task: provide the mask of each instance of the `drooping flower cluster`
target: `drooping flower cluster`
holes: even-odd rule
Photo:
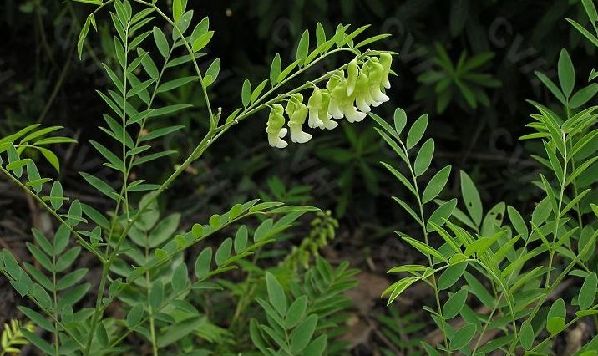
[[[285,107],[279,104],[272,105],[266,128],[269,144],[277,148],[284,148],[288,145],[284,139],[287,133],[286,123],[290,131],[290,140],[295,143],[304,143],[310,140],[313,136],[303,131],[303,124],[307,121],[309,127],[330,130],[336,128],[338,124],[336,120],[346,118],[348,122],[358,122],[363,120],[371,109],[389,100],[384,90],[390,89],[389,75],[391,71],[392,57],[391,53],[382,53],[377,57],[369,57],[360,65],[355,57],[347,66],[345,75],[345,70],[339,70],[329,77],[325,88],[315,87],[305,106],[303,102],[303,95],[298,93],[291,95]],[[287,124],[285,117],[285,112],[289,119]]]

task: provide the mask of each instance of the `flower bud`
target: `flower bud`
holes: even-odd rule
[[[348,64],[347,69],[347,88],[346,93],[349,97],[350,96],[352,95],[355,88],[356,83],[358,75],[358,69],[357,59],[355,58]]]
[[[390,89],[391,87],[389,80],[389,76],[391,69],[393,59],[391,54],[386,52],[380,54],[380,63],[383,67],[382,85],[387,89]]]

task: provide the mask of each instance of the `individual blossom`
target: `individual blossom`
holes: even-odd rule
[[[308,101],[307,107],[309,112],[308,119],[308,125],[310,128],[323,127],[323,122],[320,117],[320,113],[322,105],[322,90],[316,87]]]
[[[319,128],[324,128],[328,130],[332,130],[338,126],[338,123],[332,119],[332,115],[328,111],[330,100],[330,94],[326,91],[322,91],[322,101],[318,115],[323,125]]]
[[[385,89],[390,89],[391,85],[389,80],[389,76],[391,71],[392,63],[393,59],[391,54],[385,52],[380,54],[380,63],[383,67],[382,85],[383,85]]]
[[[326,85],[327,90],[330,94],[330,100],[328,108],[328,112],[331,114],[334,119],[339,120],[343,118],[344,114],[341,109],[340,105],[343,99],[346,94],[346,88],[344,84],[345,80],[343,76],[342,71],[339,72],[332,75],[329,79]]]
[[[373,100],[372,106],[377,106],[389,100],[389,98],[382,90],[384,87],[384,80],[387,75],[385,72],[384,67],[377,59],[373,58],[368,63],[369,92],[370,95]]]
[[[304,143],[308,141],[313,137],[309,134],[303,131],[303,125],[307,119],[308,113],[308,107],[301,102],[303,98],[301,94],[293,94],[287,104],[286,108],[286,112],[289,117],[289,121],[288,126],[290,130],[291,141],[297,143]]]
[[[274,104],[271,109],[266,126],[266,130],[268,137],[269,144],[273,147],[280,148],[284,148],[287,146],[287,142],[282,139],[287,135],[287,129],[283,127],[285,126],[284,110],[283,106],[279,104]]]
[[[362,112],[367,113],[371,111],[370,106],[377,103],[371,98],[369,88],[369,84],[368,80],[369,80],[368,76],[362,71],[359,75],[356,84],[355,92],[356,94],[356,105],[358,109]]]
[[[357,62],[355,59],[348,65],[348,78],[337,79],[331,78],[328,83],[327,86],[331,94],[331,98],[329,107],[329,111],[335,119],[341,119],[345,116],[349,122],[355,122],[363,120],[367,115],[363,112],[359,111],[354,105],[357,93],[355,89],[358,77],[358,67]]]

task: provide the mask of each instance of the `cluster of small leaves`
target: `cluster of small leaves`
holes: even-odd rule
[[[312,220],[309,234],[302,240],[300,245],[293,248],[281,264],[287,265],[294,269],[299,267],[308,268],[312,260],[312,258],[318,255],[319,250],[328,245],[336,235],[336,230],[338,227],[338,222],[332,215],[330,211],[324,212],[317,212],[316,217]]]
[[[351,302],[342,294],[356,284],[353,277],[356,272],[348,268],[347,263],[335,268],[318,256],[315,266],[309,269],[301,280],[292,281],[289,288],[292,296],[288,302],[286,290],[272,272],[266,272],[265,277],[268,300],[257,298],[258,303],[266,313],[266,324],[252,318],[250,325],[250,335],[252,341],[262,354],[269,355],[321,355],[325,353],[333,353],[343,349],[343,344],[329,343],[340,334],[342,329],[338,329],[347,316],[340,312],[347,309]]]
[[[9,354],[20,354],[23,346],[29,344],[23,333],[23,330],[26,330],[30,332],[34,332],[34,326],[32,322],[28,322],[23,326],[20,321],[16,319],[12,319],[9,323],[5,323],[3,327],[2,333],[0,337],[0,356],[3,356]]]
[[[396,355],[397,351],[406,355],[417,354],[419,347],[423,340],[421,336],[427,324],[421,320],[421,311],[407,312],[399,312],[397,308],[389,307],[388,315],[384,314],[377,315],[376,318],[380,331],[389,341],[394,349],[390,349],[385,347],[381,349],[383,355],[387,356]]]
[[[563,105],[562,111],[557,112],[537,103],[532,103],[539,113],[531,115],[535,121],[527,125],[535,131],[521,139],[542,139],[545,155],[534,156],[553,176],[540,175],[540,180],[533,183],[545,193],[527,221],[514,207],[502,202],[485,211],[475,184],[465,172],[460,172],[460,186],[464,211],[458,208],[456,199],[443,203],[448,209],[439,216],[434,211],[427,221],[406,203],[394,198],[423,228],[424,242],[400,233],[403,240],[427,257],[428,265],[405,265],[392,268],[390,272],[408,274],[385,291],[391,302],[411,285],[419,281],[427,283],[436,291],[437,309],[425,307],[445,337],[443,346],[422,344],[429,354],[437,354],[439,350],[449,353],[485,354],[497,351],[509,354],[522,351],[544,354],[549,353],[555,337],[582,318],[598,313],[595,301],[598,283],[595,270],[589,263],[595,251],[598,209],[594,204],[596,175],[593,171],[597,158],[596,107],[579,108],[595,95],[592,85],[575,92],[575,70],[568,54],[563,49],[558,63],[560,88],[542,74],[538,76]],[[420,197],[416,179],[423,170],[417,166],[427,168],[432,157],[422,156],[423,145],[412,166],[400,141],[393,141],[393,132],[400,132],[404,125],[402,115],[395,115],[395,128],[377,117],[382,128],[381,135],[407,165],[414,178],[412,182],[393,167],[388,168],[417,199],[420,210],[431,194],[433,200],[446,184],[449,174],[438,177],[442,169],[432,179]],[[566,277],[582,279],[579,294],[567,303],[563,297],[551,302],[551,295]],[[423,132],[413,136],[413,128],[418,126],[417,120],[408,134],[407,142],[417,142]],[[569,321],[565,304],[576,305],[579,309]],[[438,244],[428,239],[428,232],[434,232],[440,239]],[[489,331],[498,336],[488,340],[483,337]],[[459,329],[455,328],[457,320],[461,321]]]
[[[22,158],[25,151],[38,151],[45,159],[49,163],[58,171],[59,169],[59,161],[55,153],[46,147],[47,145],[70,143],[76,143],[76,140],[62,136],[51,136],[51,134],[63,128],[60,126],[52,126],[41,128],[39,124],[26,126],[26,127],[13,134],[4,137],[0,139],[0,153],[6,153],[8,157],[8,162],[6,169],[12,172],[16,176],[20,177],[23,171],[23,167],[27,167],[31,160],[26,158]],[[41,179],[37,172],[37,179],[31,179],[36,177],[36,173],[32,167],[30,182],[32,180],[36,188],[41,190],[41,185],[46,181]],[[0,164],[4,163],[0,156]]]
[[[74,312],[74,305],[84,297],[90,288],[89,282],[81,283],[88,272],[88,268],[78,268],[68,272],[81,252],[81,248],[77,246],[68,248],[70,232],[66,225],[61,225],[51,241],[46,238],[40,230],[34,230],[33,234],[35,243],[28,243],[27,247],[34,258],[42,269],[28,263],[24,263],[24,270],[20,267],[10,252],[3,250],[2,255],[2,262],[0,270],[8,279],[11,284],[22,296],[26,296],[35,302],[50,318],[43,315],[28,307],[20,306],[19,310],[39,327],[55,335],[52,345],[32,332],[23,331],[24,336],[34,345],[47,353],[67,352],[76,346],[76,342],[69,336],[76,330],[67,330],[70,326],[70,322],[77,318]]]
[[[434,60],[434,67],[419,75],[418,80],[424,85],[416,94],[416,99],[421,99],[429,97],[435,98],[437,113],[443,113],[450,103],[455,101],[465,109],[476,109],[481,105],[486,107],[490,105],[490,100],[484,89],[498,88],[502,84],[490,74],[481,72],[494,56],[493,52],[486,52],[470,57],[464,52],[462,52],[457,63],[453,63],[446,50],[442,46],[437,44]]]

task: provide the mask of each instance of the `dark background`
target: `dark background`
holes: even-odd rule
[[[536,148],[519,143],[531,110],[525,98],[548,103],[553,100],[534,77],[535,70],[554,78],[556,61],[561,47],[569,48],[581,82],[587,80],[593,51],[563,18],[570,17],[583,24],[587,21],[581,6],[575,0],[494,0],[325,1],[321,0],[189,1],[188,8],[195,8],[195,19],[209,15],[212,29],[216,31],[203,64],[206,68],[214,57],[221,57],[222,71],[210,94],[214,104],[226,114],[239,105],[240,85],[246,76],[254,83],[268,77],[270,61],[278,51],[287,64],[301,33],[321,22],[330,33],[338,23],[371,24],[368,35],[387,32],[393,35],[379,44],[380,48],[398,52],[389,103],[378,109],[379,115],[389,118],[396,106],[406,109],[412,120],[423,113],[430,113],[430,134],[436,140],[435,168],[453,164],[453,178],[459,169],[467,171],[477,184],[486,207],[501,201],[529,210],[529,200],[538,193],[529,183],[540,167],[529,158]],[[261,114],[236,127],[209,151],[168,193],[169,209],[182,212],[186,224],[201,220],[242,199],[264,197],[314,205],[331,211],[341,222],[337,237],[324,253],[331,260],[349,260],[355,266],[374,275],[383,275],[388,266],[418,258],[400,246],[391,233],[398,227],[408,231],[413,224],[389,198],[405,193],[381,168],[379,160],[394,160],[373,130],[371,121],[339,127],[333,132],[318,132],[309,144],[291,146],[281,151],[269,148],[264,131],[266,118]],[[62,147],[62,180],[68,194],[101,206],[103,202],[81,181],[78,170],[107,175],[88,147],[87,139],[105,140],[97,128],[105,109],[92,88],[101,88],[107,83],[99,61],[111,61],[110,50],[101,40],[107,36],[106,18],[98,17],[99,33],[91,32],[82,60],[78,60],[75,47],[79,30],[91,6],[64,1],[6,0],[0,2],[0,135],[4,135],[32,123],[63,126],[81,142],[75,147]],[[200,140],[208,123],[198,86],[189,86],[161,99],[165,102],[192,101],[197,107],[169,120],[186,124],[188,129],[162,142],[163,146],[180,151],[180,155],[159,163],[143,173],[157,181]],[[48,218],[7,182],[0,180],[0,243],[22,254],[32,226]],[[425,80],[433,76],[447,77],[436,63],[440,51],[445,51],[455,64],[461,56],[493,55],[486,63],[473,71],[499,84],[488,87],[472,84],[473,90],[483,94],[472,105],[452,83],[446,94],[434,92],[436,83]],[[0,308],[0,323],[12,315],[10,309]],[[458,192],[457,180],[451,179],[448,195]],[[12,305],[13,295],[7,295],[1,305]],[[2,280],[0,287],[4,295],[8,289]]]

